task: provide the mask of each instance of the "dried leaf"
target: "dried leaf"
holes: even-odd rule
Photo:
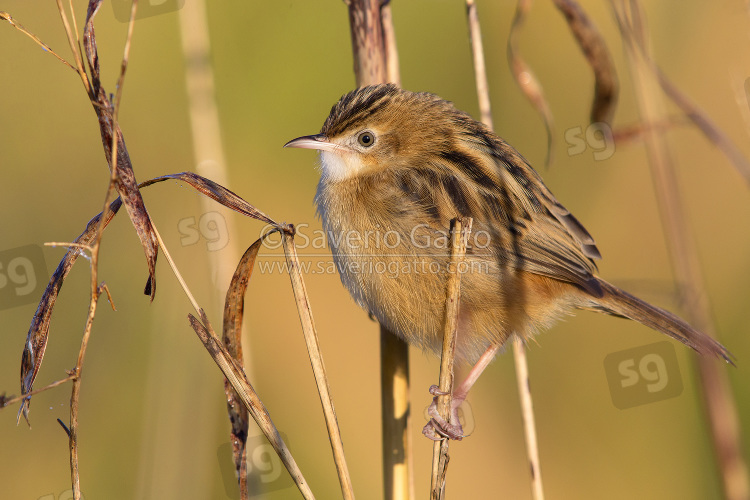
[[[100,82],[99,63],[96,41],[94,31],[94,18],[101,4],[101,0],[91,0],[89,3],[84,31],[84,46],[91,74],[92,90],[91,101],[99,120],[100,132],[107,161],[111,170],[115,169],[116,188],[125,205],[126,209],[141,242],[147,259],[149,277],[144,291],[153,301],[156,289],[155,275],[158,252],[158,242],[149,216],[138,187],[122,133],[119,126],[115,127],[114,108]],[[112,155],[113,133],[117,137],[117,154],[116,165],[112,165]]]
[[[83,38],[84,42],[84,47],[87,58],[92,79],[92,93],[94,98],[99,95],[101,90],[98,54],[95,37],[93,20],[101,5],[102,0],[91,0],[88,6]]]
[[[278,224],[262,212],[228,189],[210,180],[192,172],[182,172],[158,177],[142,183],[141,187],[171,179],[185,182],[190,185],[203,194],[229,208],[237,212],[255,219],[277,226]]]
[[[611,125],[616,105],[618,93],[618,81],[614,65],[604,40],[596,27],[591,21],[585,12],[575,0],[553,0],[558,9],[562,12],[566,19],[570,29],[594,73],[595,81],[595,91],[590,118],[592,123],[603,122]]]
[[[244,297],[253,270],[254,262],[264,239],[260,238],[248,248],[240,260],[229,286],[225,300],[223,331],[222,339],[228,352],[239,366],[244,366],[242,347],[242,323],[244,312]],[[246,498],[248,493],[247,486],[246,446],[248,434],[248,411],[226,377],[224,381],[224,387],[227,400],[228,413],[231,425],[231,440],[236,471],[242,498]]]
[[[82,252],[81,248],[77,246],[70,246],[58,265],[41,299],[29,329],[22,357],[20,377],[22,394],[26,394],[32,391],[33,384],[42,362],[47,343],[51,315],[59,292],[67,275],[75,262]],[[74,243],[82,245],[90,245],[95,239],[102,214],[100,213],[89,221],[84,232],[75,239]],[[110,205],[104,217],[102,224],[102,230],[106,227],[119,210],[122,204],[121,199],[117,198]],[[30,397],[24,400],[19,411],[19,418],[22,411],[27,423],[30,402]]]

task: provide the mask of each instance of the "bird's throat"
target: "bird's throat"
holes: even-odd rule
[[[344,153],[325,151],[320,151],[321,175],[329,182],[340,182],[351,178],[360,174],[365,166],[361,160],[360,155],[355,153]]]

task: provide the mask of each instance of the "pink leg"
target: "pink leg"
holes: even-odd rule
[[[433,401],[428,410],[428,414],[432,417],[428,423],[423,429],[423,434],[427,437],[434,440],[439,440],[445,438],[449,439],[460,440],[464,437],[463,430],[459,421],[457,409],[466,398],[470,390],[481,374],[494,358],[501,346],[498,345],[490,347],[485,351],[460,385],[454,389],[451,405],[451,414],[450,423],[441,417],[437,411],[437,396],[441,394],[436,385],[430,386],[430,393],[434,395]]]

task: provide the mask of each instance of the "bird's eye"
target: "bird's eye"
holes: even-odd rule
[[[364,131],[359,134],[357,139],[359,144],[364,147],[371,147],[375,141],[375,137],[373,133],[369,131]]]

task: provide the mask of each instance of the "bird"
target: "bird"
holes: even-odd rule
[[[713,355],[732,364],[730,351],[672,313],[645,302],[598,277],[595,261],[602,258],[595,241],[582,224],[560,203],[521,154],[482,123],[433,93],[409,91],[391,83],[361,87],[344,95],[333,106],[319,133],[292,139],[284,147],[312,149],[319,151],[320,178],[314,199],[341,281],[357,304],[409,344],[440,355],[442,344],[451,219],[471,216],[473,224],[466,251],[457,319],[456,360],[473,365],[466,379],[453,390],[452,419],[434,418],[422,432],[433,439],[461,439],[463,435],[456,411],[479,376],[510,339],[516,337],[525,342],[575,310],[588,310],[631,319],[685,344],[701,354]]]

